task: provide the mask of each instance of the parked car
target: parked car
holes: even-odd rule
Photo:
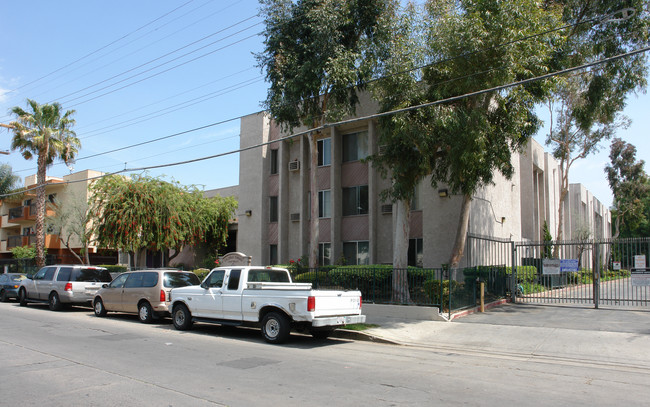
[[[93,305],[95,316],[104,317],[109,311],[114,312],[137,313],[141,322],[149,323],[161,316],[169,315],[168,307],[169,303],[169,294],[172,288],[182,287],[201,284],[199,278],[192,272],[187,272],[170,269],[151,269],[123,273],[115,278],[110,284],[106,285],[97,292],[94,298]]]
[[[50,310],[60,310],[66,304],[90,305],[97,291],[106,283],[111,281],[110,274],[106,268],[81,265],[52,265],[41,268],[33,277],[22,280],[18,293],[18,299],[21,306],[25,306],[29,302],[37,302],[48,303]]]
[[[176,288],[171,291],[172,311],[172,322],[177,330],[189,330],[195,321],[229,325],[248,325],[260,327],[264,339],[271,343],[281,343],[288,339],[292,328],[298,330],[311,333],[315,338],[326,338],[337,328],[347,324],[364,323],[367,317],[361,314],[362,300],[360,291],[326,290],[314,290],[310,283],[292,283],[290,274],[287,269],[267,267],[215,267],[199,286]]]
[[[26,275],[18,273],[7,273],[0,275],[0,301],[5,302],[12,298],[18,298],[18,290],[21,281],[27,278]]]

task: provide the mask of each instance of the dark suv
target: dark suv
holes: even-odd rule
[[[52,265],[43,267],[32,277],[22,281],[18,292],[18,298],[21,306],[25,306],[29,302],[39,302],[48,303],[50,310],[60,310],[64,304],[73,304],[90,305],[97,291],[105,284],[111,282],[111,277],[106,268],[80,265]]]

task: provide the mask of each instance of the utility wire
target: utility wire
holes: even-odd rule
[[[511,83],[443,99],[400,109],[393,110],[336,122],[329,123],[306,130],[298,132],[270,141],[260,143],[238,149],[203,157],[187,160],[164,164],[134,168],[126,168],[122,170],[90,178],[65,182],[68,184],[89,181],[107,176],[130,172],[139,172],[148,170],[189,164],[243,152],[302,136],[315,132],[338,126],[370,120],[451,102],[488,93],[495,92],[535,82],[557,76],[585,69],[624,58],[650,51],[650,46],[639,49],[582,65]],[[42,187],[35,186],[18,192],[0,195],[0,198],[21,194]],[[185,133],[213,126],[218,123],[214,123],[184,132]]]
[[[8,94],[6,93],[14,92],[25,87],[48,77],[55,73],[60,71],[103,50],[120,41],[128,37],[150,25],[163,18],[173,13],[194,1],[190,0],[181,5],[157,18],[144,25],[133,31],[103,46],[98,49],[87,54],[80,58],[41,77],[2,94],[1,96]]]

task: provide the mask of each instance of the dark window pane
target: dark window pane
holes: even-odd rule
[[[222,287],[225,273],[225,270],[215,270],[215,271],[211,273],[207,282],[209,287],[219,288]]]
[[[121,274],[120,276],[116,277],[110,285],[113,288],[121,288],[123,287],[126,280],[129,276],[129,274]]]
[[[270,217],[269,221],[272,222],[277,222],[278,220],[278,197],[276,196],[272,196],[274,197],[270,197]]]
[[[50,267],[52,268],[48,268],[44,275],[43,280],[49,281],[54,279],[53,278],[56,268]]]
[[[72,274],[71,281],[90,282],[110,282],[112,279],[109,272],[105,269],[85,268],[81,268],[79,269],[75,269]]]
[[[269,264],[273,265],[278,264],[278,250],[277,245],[273,244],[271,245],[270,246],[270,253]]]
[[[57,275],[57,281],[70,281],[71,274],[72,272],[72,268],[70,267],[61,267]]]
[[[187,272],[189,273],[164,273],[164,278],[163,283],[164,287],[171,287],[173,288],[178,287],[182,287],[194,285],[199,285],[200,281],[196,275],[196,274]]]
[[[342,188],[342,196],[343,200],[342,205],[342,215],[344,216],[357,215],[357,193],[356,188]]]
[[[344,242],[343,245],[343,254],[347,265],[356,265],[357,263],[357,255],[356,242]]]
[[[138,272],[136,273],[132,273],[124,285],[124,288],[137,288],[142,287],[143,277],[143,273]]]
[[[231,270],[228,282],[228,290],[237,290],[239,286],[239,283],[241,274],[241,270]]]
[[[357,214],[368,214],[369,209],[368,186],[364,185],[358,187],[358,203]]]
[[[142,283],[142,287],[153,287],[157,285],[158,281],[158,272],[148,272],[144,274]]]
[[[271,150],[270,151],[270,156],[271,166],[270,173],[273,174],[277,174],[278,172],[278,149],[273,149]]]
[[[360,265],[369,265],[369,242],[365,241],[367,242],[358,242],[357,245],[357,264]]]

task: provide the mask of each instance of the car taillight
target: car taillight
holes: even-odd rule
[[[70,282],[68,282],[65,286],[64,290],[66,291],[70,291],[70,292],[74,291],[72,289],[72,283]]]
[[[161,289],[160,292],[160,302],[165,302],[166,300],[166,296],[165,291]]]
[[[362,306],[362,298],[360,295],[359,300],[359,307],[361,310]]]
[[[307,307],[308,312],[314,312],[315,310],[316,300],[314,296],[309,296],[308,298],[308,302]]]

